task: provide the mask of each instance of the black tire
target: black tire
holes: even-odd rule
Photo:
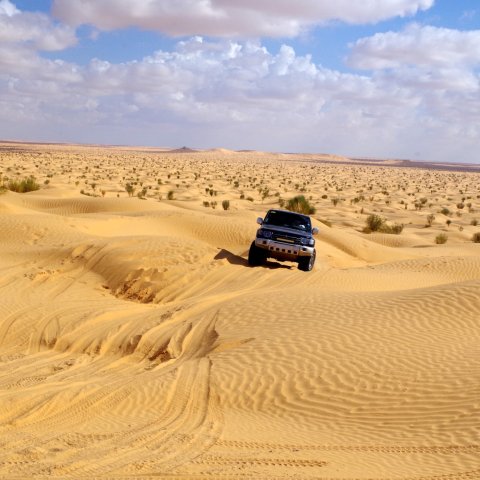
[[[308,257],[301,257],[298,262],[298,266],[299,270],[303,271],[307,271],[307,272],[312,270],[314,266],[316,257],[316,252],[314,249],[314,252],[312,256]]]
[[[265,262],[266,257],[265,254],[262,249],[256,247],[255,242],[252,242],[250,248],[248,257],[248,261],[249,265],[254,266],[258,266]]]

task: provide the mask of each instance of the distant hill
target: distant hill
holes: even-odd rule
[[[197,153],[198,151],[185,146],[177,149],[169,150],[168,153]]]

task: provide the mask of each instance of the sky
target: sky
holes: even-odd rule
[[[480,0],[25,0],[0,0],[0,139],[7,140],[171,147],[249,149],[282,152],[320,152],[359,157],[392,158],[433,161],[480,163]]]

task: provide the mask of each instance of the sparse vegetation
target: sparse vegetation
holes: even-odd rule
[[[316,210],[303,195],[299,195],[294,197],[286,202],[285,207],[286,209],[291,211],[308,215],[314,214]]]
[[[444,233],[439,233],[435,238],[435,243],[438,244],[445,244],[448,240],[448,235],[447,235]]]
[[[431,228],[432,238],[443,232],[455,231],[457,235],[448,241],[460,243],[466,238],[471,239],[479,224],[480,198],[478,192],[479,173],[468,172],[417,170],[413,176],[409,170],[389,172],[385,167],[353,165],[348,166],[348,175],[338,175],[338,165],[284,161],[281,168],[271,168],[277,161],[276,156],[253,165],[222,157],[222,170],[211,157],[197,152],[194,157],[173,155],[167,152],[153,155],[148,152],[117,153],[113,149],[99,159],[98,151],[80,148],[67,154],[62,150],[61,164],[55,163],[60,156],[56,147],[44,153],[35,153],[32,162],[24,162],[21,154],[15,151],[4,153],[0,175],[0,191],[28,191],[34,175],[42,188],[48,187],[51,193],[68,185],[76,191],[91,197],[111,197],[134,196],[149,202],[183,199],[183,193],[189,189],[184,201],[193,200],[207,208],[232,210],[232,199],[238,202],[239,208],[251,209],[250,205],[238,200],[247,200],[259,207],[263,201],[265,209],[273,207],[289,209],[309,215],[319,209],[326,225],[334,224],[339,230],[402,234],[405,222],[413,235],[426,235],[418,230],[422,227]]]

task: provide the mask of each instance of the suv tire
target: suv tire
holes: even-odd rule
[[[257,247],[256,246],[254,241],[253,241],[250,247],[248,258],[248,261],[249,265],[254,266],[258,266],[264,263],[265,259],[266,261],[266,256],[263,250]]]
[[[313,255],[309,257],[304,257],[300,258],[298,262],[298,266],[299,270],[304,271],[310,271],[313,269],[316,257],[316,252],[315,250]]]

